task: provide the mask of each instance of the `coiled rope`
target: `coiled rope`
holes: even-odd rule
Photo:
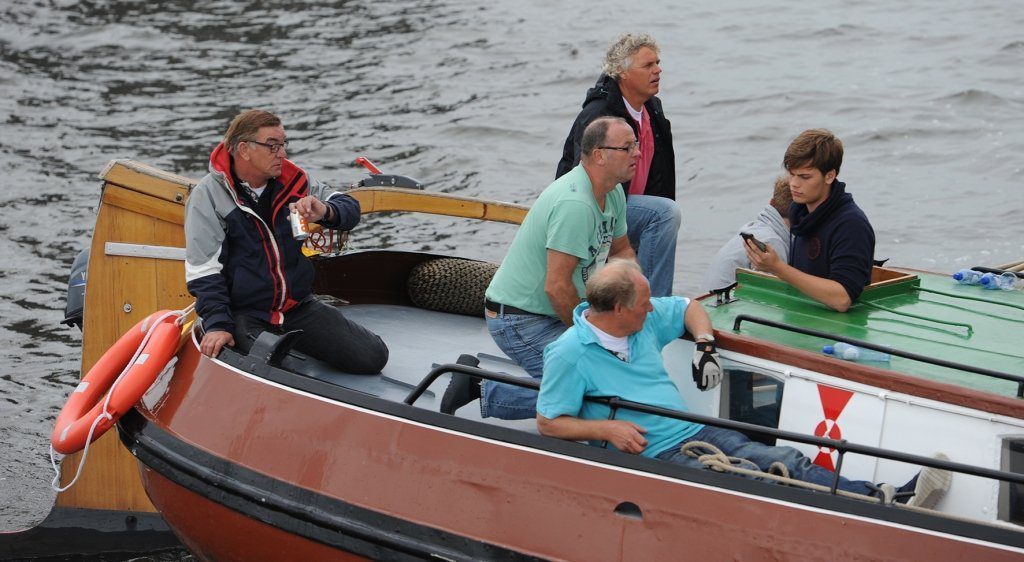
[[[684,444],[681,448],[682,453],[697,460],[709,469],[718,472],[728,472],[754,478],[772,481],[776,483],[830,493],[830,487],[795,479],[790,476],[787,467],[782,463],[777,461],[772,463],[767,472],[762,470],[754,463],[747,459],[725,455],[720,449],[709,443],[701,441],[691,441]],[[892,493],[881,493],[877,496],[871,496],[837,489],[835,493],[842,496],[871,502],[892,503]]]

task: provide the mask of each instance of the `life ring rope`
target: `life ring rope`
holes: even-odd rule
[[[152,315],[141,322],[139,326],[145,334],[131,358],[111,384],[107,391],[100,410],[90,424],[74,478],[65,486],[60,486],[60,471],[57,463],[59,454],[62,459],[64,455],[54,449],[52,437],[49,448],[50,460],[55,474],[50,487],[59,493],[67,490],[75,484],[80,476],[96,431],[100,424],[105,421],[116,422],[115,413],[110,410],[110,401],[117,387],[136,364],[143,364],[148,357],[143,357],[143,353],[159,326],[172,317],[176,317],[172,324],[180,327],[184,324],[187,316],[194,311],[195,302],[180,310],[166,311],[150,323]],[[83,391],[90,384],[86,375],[72,394]],[[62,416],[58,418],[58,426],[55,430],[60,429],[65,436],[73,424],[68,423],[61,429],[59,425]],[[130,334],[137,327],[133,327],[122,338]],[[161,365],[160,373],[165,369],[167,365]]]

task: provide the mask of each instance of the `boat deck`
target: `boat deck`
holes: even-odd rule
[[[352,320],[385,337],[390,353],[388,363],[380,375],[349,375],[333,369],[318,361],[306,358],[301,364],[289,357],[284,366],[308,376],[361,392],[398,402],[402,401],[431,370],[441,364],[455,363],[460,354],[471,354],[480,360],[480,368],[517,376],[528,377],[524,370],[505,356],[496,345],[488,332],[483,318],[427,310],[411,306],[374,304],[342,306],[343,313]],[[444,374],[438,378],[416,402],[415,407],[438,410],[441,398],[450,381],[450,375]],[[536,432],[535,420],[510,421],[485,419],[483,421]],[[481,420],[479,408],[475,402],[455,412],[459,417]]]
[[[739,284],[734,293],[735,301],[711,307],[712,299],[704,301],[716,329],[821,354],[823,346],[834,341],[746,321],[734,331],[734,320],[742,314],[784,324],[834,334],[950,362],[974,366],[1019,376],[1024,375],[1024,348],[1020,334],[1024,328],[1024,291],[989,291],[978,286],[958,285],[948,276],[916,271],[904,272],[905,278],[870,288],[847,313],[833,312],[776,279],[741,271],[738,276]],[[1018,383],[894,356],[890,362],[863,362],[870,365],[936,381],[1011,397],[1018,395]]]
[[[333,384],[400,403],[438,364],[455,363],[461,353],[473,355],[480,361],[479,368],[509,375],[528,377],[525,371],[511,360],[497,347],[489,333],[483,318],[428,310],[412,306],[376,304],[345,305],[341,310],[349,318],[384,336],[390,351],[389,361],[380,375],[353,375],[340,372],[319,361],[306,357],[300,360],[293,357],[286,359],[283,366],[298,373]],[[693,343],[679,338],[665,347],[666,368],[694,412],[701,414],[712,414],[714,410],[708,399],[702,399],[690,380],[689,359],[693,352]],[[478,402],[473,402],[455,412],[459,417],[536,433],[535,419],[507,420],[481,417]],[[441,398],[450,380],[450,374],[444,374],[431,384],[414,405],[420,408],[438,411]]]

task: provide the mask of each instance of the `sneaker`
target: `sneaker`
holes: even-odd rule
[[[481,382],[479,378],[462,373],[453,373],[449,385],[442,398],[439,411],[450,415],[463,406],[481,397]],[[474,356],[467,354],[462,354],[455,363],[473,367],[479,366],[479,360]]]
[[[906,504],[909,506],[929,509],[933,509],[949,489],[951,484],[952,476],[951,471],[929,467],[926,467],[903,488],[908,488],[913,485],[913,495]],[[946,455],[939,453],[934,458],[941,460],[950,460]]]

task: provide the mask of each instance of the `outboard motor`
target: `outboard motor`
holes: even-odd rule
[[[64,320],[60,323],[70,326],[76,326],[81,330],[83,325],[84,305],[86,285],[86,278],[90,251],[87,247],[77,255],[72,265],[69,279]]]

